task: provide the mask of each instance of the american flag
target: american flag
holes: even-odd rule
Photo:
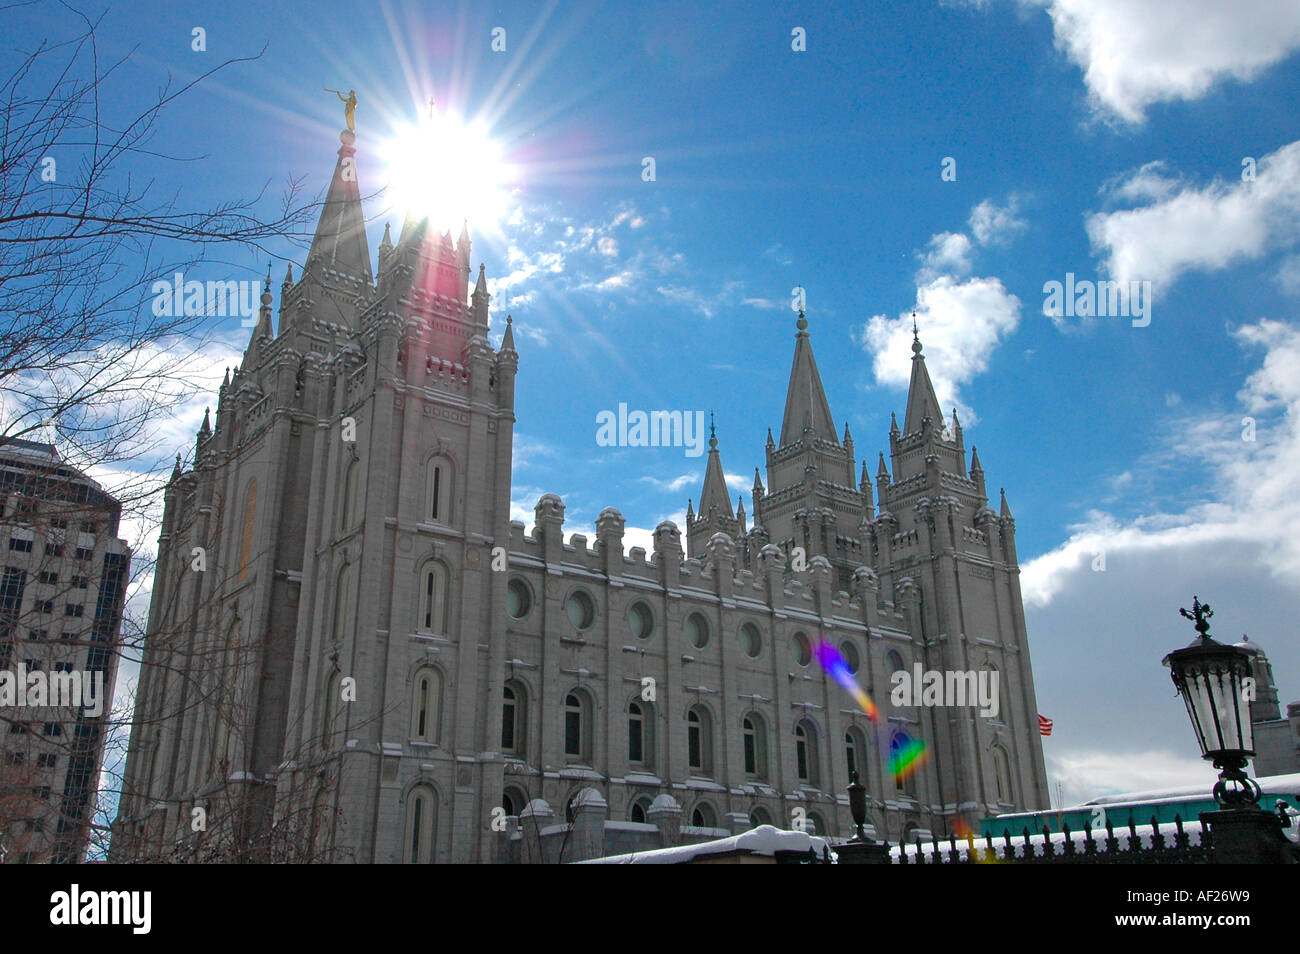
[[[1053,728],[1053,721],[1039,713],[1038,718],[1040,735],[1045,736],[1050,736]]]

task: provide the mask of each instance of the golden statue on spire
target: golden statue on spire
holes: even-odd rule
[[[348,97],[344,97],[340,90],[326,88],[325,92],[334,92],[345,106],[345,119],[348,130],[355,133],[355,111],[357,100],[355,90],[348,90]]]

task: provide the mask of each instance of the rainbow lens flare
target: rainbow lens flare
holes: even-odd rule
[[[919,739],[909,739],[891,753],[889,765],[890,772],[899,779],[906,779],[913,775],[927,760],[928,754],[925,743]]]
[[[819,665],[842,687],[849,693],[872,722],[878,722],[878,713],[877,708],[869,696],[858,683],[847,661],[835,646],[823,638],[819,637],[815,652]]]

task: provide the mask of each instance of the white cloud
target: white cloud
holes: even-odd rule
[[[608,236],[603,236],[598,240],[597,245],[599,252],[603,255],[610,257],[617,256],[619,249],[619,245],[616,239]]]
[[[960,399],[960,386],[986,370],[990,356],[999,343],[1018,327],[1021,303],[997,278],[977,277],[961,281],[941,275],[918,288],[915,311],[936,396],[945,408],[956,404],[969,424],[975,422],[974,412]],[[911,366],[912,315],[910,311],[893,318],[883,314],[873,316],[857,333],[857,342],[873,353],[873,373],[879,384],[905,388],[910,380]]]
[[[1102,113],[1135,124],[1143,123],[1147,107],[1160,102],[1197,99],[1224,79],[1250,80],[1300,47],[1300,5],[1288,0],[1177,0],[1023,0],[1027,6],[1044,6],[1053,23],[1056,44],[1081,68],[1094,106]]]
[[[970,257],[973,246],[969,237],[961,233],[944,232],[932,236],[926,252],[921,256],[923,264],[922,274],[931,279],[942,273],[964,275],[969,272],[971,265]]]
[[[1133,209],[1095,213],[1087,218],[1087,228],[1094,250],[1105,256],[1105,266],[1111,277],[1121,282],[1151,280],[1156,291],[1190,269],[1217,270],[1245,259],[1255,259],[1275,248],[1288,246],[1300,238],[1300,140],[1259,159],[1254,181],[1214,182],[1201,188],[1186,186],[1176,189],[1149,164],[1116,187],[1112,194],[1129,197],[1160,196],[1155,202]]]
[[[1013,196],[1005,206],[998,206],[990,198],[982,201],[972,209],[969,221],[969,225],[976,241],[981,245],[992,245],[1003,244],[1025,229],[1028,223],[1017,215],[1019,201]]]

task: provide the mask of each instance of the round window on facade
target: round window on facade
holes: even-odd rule
[[[521,619],[527,616],[531,609],[531,595],[528,585],[521,579],[516,578],[509,581],[507,592],[507,611],[509,616],[514,619]]]
[[[652,611],[644,602],[639,601],[632,604],[627,611],[626,618],[630,631],[635,638],[646,639],[652,635],[654,626]]]
[[[741,625],[739,636],[742,649],[750,658],[756,658],[760,655],[762,648],[762,638],[757,626],[749,622]]]
[[[567,614],[574,627],[580,630],[585,630],[593,624],[595,617],[595,605],[589,594],[582,590],[575,590],[568,597],[565,604]]]
[[[702,649],[709,641],[709,627],[704,617],[697,613],[693,613],[687,618],[685,627],[688,640],[695,649]]]
[[[806,667],[810,664],[812,656],[811,644],[806,634],[799,632],[794,635],[791,644],[793,658],[797,665],[801,667]]]
[[[848,666],[851,673],[856,674],[860,666],[860,657],[856,647],[851,643],[846,641],[840,644],[840,651]]]

